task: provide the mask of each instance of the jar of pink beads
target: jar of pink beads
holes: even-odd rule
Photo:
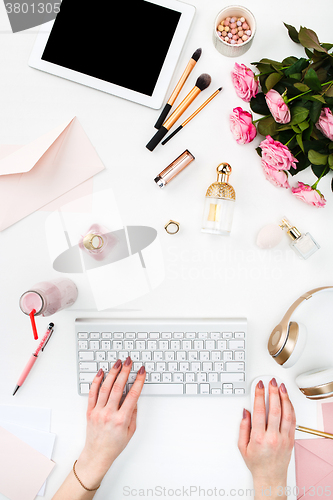
[[[239,6],[230,6],[223,9],[217,16],[214,24],[213,41],[216,49],[225,56],[234,57],[241,56],[251,47],[256,29],[256,23],[253,14],[246,8]]]

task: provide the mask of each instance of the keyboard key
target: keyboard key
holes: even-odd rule
[[[215,340],[206,340],[205,343],[205,349],[210,350],[214,350],[215,348]]]
[[[155,373],[151,373],[151,382],[160,382],[161,380],[161,374],[156,372]]]
[[[245,368],[245,364],[242,362],[228,362],[226,363],[225,364],[225,371],[228,372],[235,372],[239,371],[240,372],[244,372]]]
[[[222,336],[225,339],[229,339],[233,338],[233,336],[232,332],[224,332],[223,331]]]
[[[229,343],[229,349],[235,350],[238,349],[244,349],[245,347],[245,341],[243,340],[230,340]]]
[[[192,348],[192,341],[190,340],[183,340],[181,344],[181,348],[187,350],[193,349]]]
[[[100,342],[97,340],[93,340],[89,342],[89,348],[92,350],[98,350],[100,347]]]
[[[240,372],[238,373],[221,373],[220,375],[220,379],[222,383],[229,382],[241,382],[245,381],[245,374]]]
[[[192,362],[190,366],[191,371],[196,372],[200,372],[201,370],[201,363],[199,362]]]
[[[117,351],[118,350],[122,350],[123,348],[123,341],[119,340],[114,340],[112,344],[112,349]]]
[[[179,369],[182,373],[183,372],[189,371],[189,363],[187,362],[180,362],[179,365]]]
[[[180,341],[178,340],[171,340],[170,343],[170,349],[173,350],[179,350],[180,348]]]
[[[243,332],[235,332],[235,337],[236,339],[243,338],[245,337],[245,333]]]
[[[220,361],[221,359],[221,352],[219,351],[212,351],[211,354],[211,360],[214,361]]]
[[[150,350],[156,350],[157,348],[157,342],[154,340],[151,340],[147,341],[147,349]]]
[[[158,341],[158,348],[163,350],[167,350],[169,347],[169,341],[167,340],[162,340]]]
[[[245,394],[245,389],[243,388],[236,388],[234,391],[235,394]]]
[[[135,332],[126,332],[125,334],[125,338],[128,339],[135,339],[136,337],[136,336]]]
[[[141,394],[142,395],[178,395],[183,394],[183,384],[174,384],[176,383],[166,384],[168,383],[159,384],[147,383],[149,384],[144,384]]]
[[[103,351],[97,351],[95,354],[95,359],[98,361],[105,361],[106,359],[106,353]]]
[[[78,344],[79,351],[80,350],[88,349],[88,341],[79,341]]]
[[[219,372],[223,371],[223,363],[221,362],[215,362],[214,365],[214,371]]]
[[[197,394],[198,392],[198,385],[196,384],[186,384],[186,394]]]
[[[173,382],[184,382],[184,374],[179,372],[178,373],[174,373],[173,376]]]
[[[85,373],[81,373],[79,374],[79,378],[80,382],[89,383],[91,383],[94,379],[97,373],[98,372],[94,372],[92,373],[89,372]]]
[[[162,351],[155,351],[153,354],[154,360],[157,361],[161,361],[163,360],[164,352]]]
[[[145,368],[147,372],[153,372],[155,369],[155,363],[151,362],[147,362],[146,364],[145,362]]]
[[[128,379],[128,383],[133,383],[135,381],[136,377],[136,373],[132,372],[129,375]]]
[[[196,336],[195,332],[186,332],[185,334],[185,338],[190,339],[194,339]]]
[[[81,351],[77,354],[79,355],[79,360],[82,361],[93,361],[94,359],[94,353],[90,351]]]
[[[88,394],[89,392],[89,387],[90,389],[89,383],[83,383],[81,384],[80,385],[80,393],[83,394]]]
[[[151,351],[142,351],[142,361],[151,361],[152,357],[152,355]]]
[[[223,361],[232,361],[233,359],[233,352],[231,351],[224,351],[223,354]]]
[[[189,372],[185,374],[186,382],[195,382],[195,373]]]
[[[217,388],[213,388],[212,390],[211,388],[211,394],[216,394],[214,395],[218,394],[221,394],[221,389]]]
[[[179,351],[176,353],[176,357],[178,361],[185,361],[186,359],[186,352],[184,351]]]
[[[124,349],[127,350],[133,350],[134,348],[134,341],[132,340],[125,340],[124,343]]]
[[[208,361],[210,358],[210,352],[208,351],[200,351],[199,356],[201,361]]]
[[[211,339],[212,339],[216,340],[220,338],[220,332],[211,332],[211,336],[210,334]]]
[[[90,339],[99,339],[100,337],[100,333],[98,332],[90,332]]]
[[[223,389],[233,389],[233,384],[231,383],[224,383],[223,385]]]
[[[203,362],[202,365],[202,370],[205,372],[211,372],[213,369],[213,363],[211,362]]]
[[[218,340],[217,343],[217,349],[221,350],[222,351],[227,349],[227,341],[225,340]]]
[[[172,337],[172,336],[171,332],[162,332],[161,334],[161,338],[164,339],[171,339]]]
[[[79,365],[80,372],[96,372],[98,371],[96,362],[80,362]]]
[[[204,339],[208,338],[208,333],[206,332],[198,332],[198,338],[200,339]]]
[[[244,361],[245,359],[245,352],[243,351],[235,351],[234,353],[234,357],[235,361]]]
[[[163,382],[167,382],[167,383],[171,382],[172,378],[172,374],[170,373],[163,373],[162,376],[162,380]]]
[[[110,333],[112,332],[102,332],[102,339],[111,339],[112,334]]]
[[[210,392],[210,388],[209,384],[200,384],[200,394],[209,394]]]
[[[165,361],[174,361],[175,359],[175,353],[172,351],[167,351],[163,354],[165,354]]]
[[[208,381],[211,382],[218,382],[218,374],[216,372],[212,372],[208,374]]]
[[[182,332],[174,332],[173,334],[173,338],[176,339],[182,339],[184,337],[184,333]]]
[[[117,356],[117,352],[115,351],[108,351],[107,354],[107,360],[113,362],[117,361],[118,357]]]
[[[162,362],[157,362],[156,365],[156,371],[161,372],[165,372],[166,370],[166,363]]]
[[[140,339],[147,339],[148,337],[148,333],[146,332],[138,332],[137,334],[137,338]]]
[[[224,389],[223,387],[223,394],[230,395],[228,394],[233,394],[233,389]]]
[[[169,362],[168,365],[168,371],[173,372],[177,371],[178,369],[178,363],[176,362]]]
[[[121,361],[125,361],[129,355],[129,352],[127,351],[119,351],[118,356],[118,357]]]
[[[98,365],[98,369],[102,369],[106,375],[109,371],[109,363],[107,362],[99,362]]]
[[[197,381],[200,382],[206,382],[207,380],[207,374],[205,373],[200,372],[198,373],[197,374]]]
[[[146,341],[144,340],[137,340],[135,343],[135,348],[139,350],[143,350],[146,349]]]
[[[139,361],[140,359],[140,352],[138,351],[132,351],[131,353],[130,351],[130,356],[133,362],[134,361]]]
[[[194,361],[198,360],[198,358],[199,356],[197,351],[189,351],[188,356],[189,361]]]
[[[105,350],[110,350],[111,348],[111,341],[101,341],[101,349],[107,351]]]
[[[204,344],[203,340],[194,340],[193,343],[193,349],[196,350],[203,350],[204,346]]]
[[[154,339],[159,339],[160,335],[160,333],[158,332],[150,332],[149,334],[149,338]]]
[[[124,337],[124,333],[122,332],[114,332],[113,335],[113,339],[123,339]]]
[[[79,332],[78,334],[78,338],[81,339],[87,339],[88,337],[88,332]]]

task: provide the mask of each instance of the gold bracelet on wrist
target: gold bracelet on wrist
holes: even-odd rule
[[[96,491],[100,486],[100,485],[96,488],[94,488],[90,489],[85,486],[82,482],[77,475],[76,471],[75,470],[75,466],[77,462],[77,460],[76,460],[73,465],[73,471],[74,475],[82,487],[87,491]]]

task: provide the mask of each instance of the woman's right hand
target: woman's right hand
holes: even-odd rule
[[[255,391],[255,397],[251,429],[251,413],[244,409],[243,417],[240,427],[238,446],[243,458],[253,477],[255,493],[255,498],[266,498],[268,489],[270,493],[269,498],[286,499],[285,490],[287,478],[287,472],[293,447],[296,422],[295,412],[283,383],[279,389],[274,377],[269,383],[269,409],[267,427],[266,424],[265,391],[262,381],[257,384]],[[262,492],[266,491],[266,495]]]

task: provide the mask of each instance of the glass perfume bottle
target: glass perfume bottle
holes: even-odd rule
[[[207,233],[223,235],[229,235],[231,230],[234,209],[236,197],[234,188],[228,183],[232,169],[230,165],[226,163],[221,163],[217,168],[217,182],[210,185],[206,193],[204,212],[203,216],[202,231]]]
[[[51,281],[47,281],[39,282],[21,296],[19,303],[21,309],[26,315],[30,315],[33,310],[35,310],[34,316],[42,315],[43,316],[49,316],[57,312],[74,304],[78,295],[77,287],[73,281],[67,278],[58,278]]]
[[[103,226],[99,224],[93,224],[88,230],[87,234],[84,236],[82,236],[79,242],[79,247],[83,250],[87,252],[96,260],[100,261],[104,259],[110,252],[115,245],[117,240],[108,229]]]
[[[284,217],[281,222],[280,227],[283,229],[287,229],[287,233],[293,241],[289,244],[299,256],[304,259],[308,258],[320,248],[319,244],[315,241],[311,234],[309,233],[302,234],[296,227],[292,225],[286,217]]]

